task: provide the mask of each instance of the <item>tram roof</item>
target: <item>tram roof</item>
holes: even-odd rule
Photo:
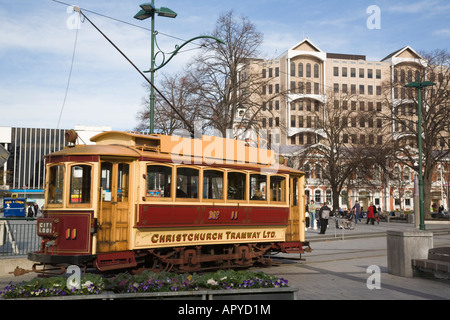
[[[191,138],[158,134],[149,135],[132,132],[108,131],[99,134],[91,138],[91,141],[96,142],[97,145],[106,145],[117,144],[134,147],[143,151],[153,151],[163,155],[164,154],[174,156],[199,158],[211,161],[217,160],[260,164],[265,165],[270,165],[276,163],[275,155],[274,151],[266,149],[249,146],[245,141],[212,136],[202,135],[201,139],[197,138]]]
[[[272,170],[278,171],[302,173],[303,172],[277,163],[274,152],[270,150],[248,146],[245,141],[209,136],[202,136],[202,139],[194,139],[176,136],[172,136],[157,134],[148,135],[132,132],[112,131],[108,131],[95,135],[90,140],[96,144],[69,146],[61,150],[46,156],[50,159],[53,157],[68,156],[99,155],[97,156],[117,156],[131,158],[151,158],[154,156],[161,159],[197,163],[217,163],[222,164],[226,167],[228,165],[240,165],[263,169],[269,172]]]

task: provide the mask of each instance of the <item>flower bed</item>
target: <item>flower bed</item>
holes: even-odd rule
[[[123,294],[127,294],[171,292],[192,292],[204,290],[234,290],[245,291],[245,289],[279,288],[288,287],[288,281],[284,279],[268,275],[262,272],[239,271],[227,270],[221,270],[214,273],[196,274],[180,274],[163,272],[157,273],[146,271],[138,275],[132,275],[123,273],[111,278],[105,278],[98,275],[87,274],[81,278],[80,284],[78,289],[73,285],[67,283],[67,279],[63,277],[37,278],[18,284],[11,284],[4,289],[0,294],[4,299],[21,298],[54,297],[60,297],[86,295],[100,295],[106,292],[112,292],[117,295]]]

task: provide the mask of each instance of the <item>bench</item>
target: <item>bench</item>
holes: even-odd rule
[[[450,280],[450,247],[442,247],[438,248],[433,248],[428,250],[428,259],[412,259],[413,276],[420,277],[430,277]]]

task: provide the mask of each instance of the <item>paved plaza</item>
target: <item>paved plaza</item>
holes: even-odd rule
[[[287,279],[291,287],[298,288],[298,300],[400,300],[450,300],[450,280],[446,280],[419,278],[407,278],[393,275],[388,273],[387,263],[386,230],[404,230],[413,229],[414,225],[403,223],[392,223],[382,222],[374,225],[358,224],[354,230],[335,229],[334,221],[330,220],[330,225],[325,235],[319,235],[319,230],[309,230],[305,233],[313,251],[300,256],[296,254],[280,254],[273,257],[279,265],[264,269],[252,268]],[[0,259],[0,288],[3,289],[10,281],[19,282],[33,278],[36,275],[30,274],[19,277],[15,277],[7,272],[13,271],[16,265],[27,268],[31,265],[26,259]],[[450,224],[427,224],[425,230],[434,232],[433,241],[434,247],[450,246]],[[375,278],[376,271],[380,272],[379,277]]]

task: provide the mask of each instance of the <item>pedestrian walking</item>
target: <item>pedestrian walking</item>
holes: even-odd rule
[[[357,201],[356,199],[355,204],[352,209],[353,211],[354,209],[355,219],[355,224],[357,224],[358,220],[362,223],[360,215],[361,211],[361,208],[359,202],[358,204],[358,199]]]
[[[310,226],[310,222],[309,207],[307,203],[306,202],[305,209],[305,231],[307,231],[307,230]]]
[[[310,224],[312,229],[316,230],[317,228],[315,223],[316,215],[316,205],[314,201],[312,199],[309,206]]]
[[[31,217],[29,218],[33,217],[34,213],[34,206],[30,204],[28,206],[27,214],[28,212],[28,217]]]
[[[369,221],[373,226],[374,224],[376,211],[376,207],[375,207],[372,202],[368,208],[367,220],[366,224],[369,224]]]
[[[326,230],[328,226],[328,221],[331,211],[332,210],[328,207],[326,202],[325,202],[319,211],[320,225],[320,230],[319,234],[325,234]]]

